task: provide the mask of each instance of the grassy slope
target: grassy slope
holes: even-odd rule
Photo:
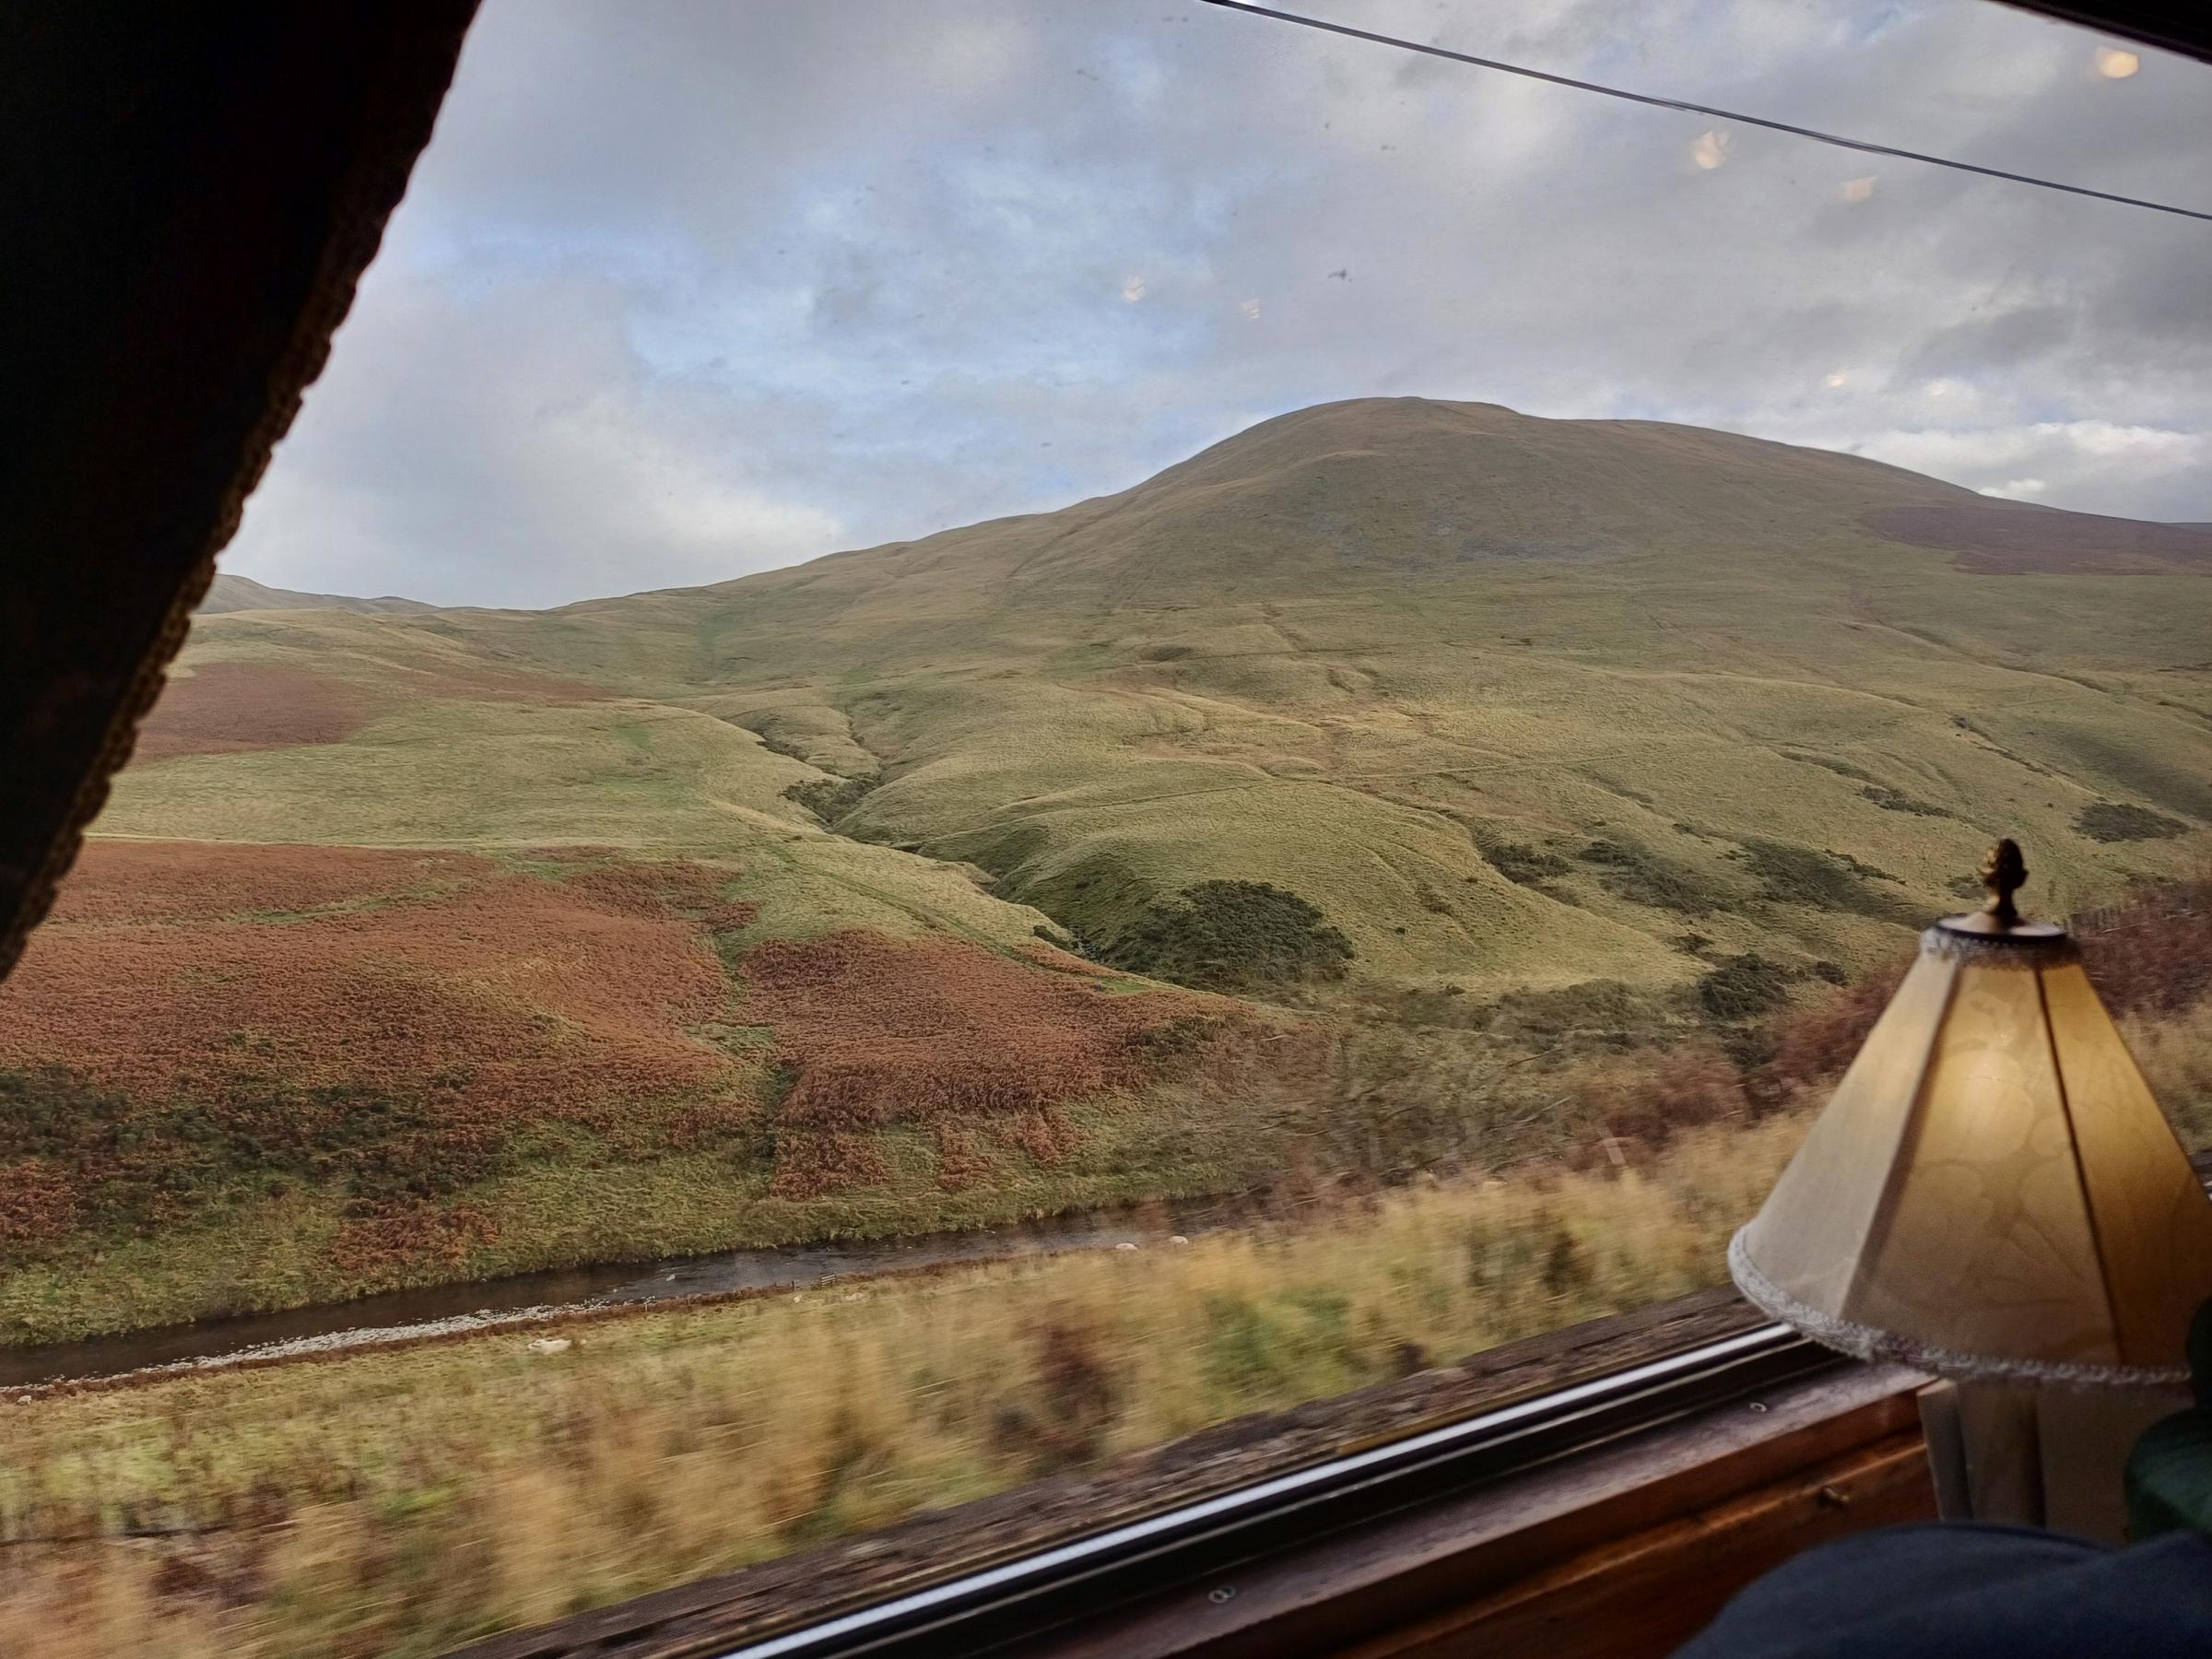
[[[127,771],[100,828],[107,835],[521,853],[563,842],[727,862],[756,916],[730,947],[860,928],[1018,950],[1043,920],[1106,942],[1150,900],[1213,877],[1273,881],[1311,900],[1352,940],[1359,996],[1457,984],[1479,994],[1610,979],[1678,991],[1718,953],[1855,967],[1894,954],[1997,832],[2027,842],[2043,904],[2060,910],[2200,858],[2212,812],[2212,706],[2203,663],[2212,579],[2172,562],[2000,576],[1869,530],[1869,512],[1983,511],[1969,493],[1869,463],[1677,427],[1532,420],[1490,407],[1395,400],[1327,406],[1270,422],[1123,494],[709,587],[592,602],[548,613],[249,612],[200,618],[183,672],[310,674],[359,700],[358,724],[336,741],[182,755]],[[539,1246],[425,1266],[434,1276],[803,1232],[713,1164],[685,1178],[677,1161],[619,1172],[539,1171],[543,1192],[484,1194]],[[1112,1148],[1089,1185],[1024,1166],[955,1198],[900,1142],[891,1186],[853,1194],[873,1228],[1233,1179],[1240,1171]],[[17,1277],[18,1300],[67,1329],[173,1256],[153,1240],[112,1253],[109,1272]],[[2150,807],[2188,835],[2109,844],[2078,832],[2079,813],[2100,801]],[[282,1260],[283,1217],[258,1214],[195,1249],[202,1261]],[[249,1300],[327,1293],[331,1280],[284,1269]],[[132,1316],[190,1306],[197,1289],[162,1282]],[[784,794],[810,782],[830,814],[834,830]],[[1160,1094],[1170,1120],[1197,1108]]]
[[[328,665],[337,631],[354,651],[453,651],[604,683],[652,703],[650,753],[513,797],[546,832],[651,806],[651,833],[691,845],[732,805],[797,817],[773,798],[791,778],[877,779],[840,828],[994,871],[1001,897],[1035,902],[1090,937],[1108,937],[1146,898],[1215,876],[1272,880],[1307,896],[1352,937],[1364,976],[1490,990],[1608,976],[1664,984],[1695,971],[1670,941],[1684,931],[1853,963],[1894,947],[1896,922],[1939,907],[1994,833],[2016,833],[2032,848],[2043,902],[2062,909],[2195,856],[2212,805],[2212,708],[2201,659],[2212,584],[2201,571],[1985,575],[1865,529],[1865,512],[1979,498],[1872,463],[1678,428],[1532,420],[1488,407],[1397,400],[1321,406],[1261,427],[1122,495],[705,588],[595,602],[542,615],[468,613],[292,630],[257,618],[251,647]],[[1670,903],[1639,902],[1586,867],[1532,889],[1505,878],[1486,849],[1533,847],[1572,861],[1594,840],[1627,842],[1690,877]],[[173,833],[221,832],[181,769],[130,780],[110,822]],[[728,801],[683,771],[712,745],[680,734],[677,708],[724,722],[759,787]],[[2100,800],[2148,806],[2196,835],[2113,846],[2077,832],[2079,812]],[[1852,857],[1873,869],[1807,886],[1759,842]],[[398,824],[335,822],[306,805],[281,807],[288,834],[399,834]],[[281,805],[292,769],[345,763],[287,753],[251,776]],[[590,712],[589,724],[649,724],[643,709]],[[218,618],[198,650],[247,649]],[[222,789],[230,762],[206,761],[200,792]],[[738,727],[763,734],[782,755],[753,755]],[[433,794],[421,833],[450,833]]]

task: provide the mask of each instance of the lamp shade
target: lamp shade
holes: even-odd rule
[[[2140,1386],[2185,1381],[2184,1341],[2192,1316],[2212,1292],[2212,1205],[2085,971],[2076,945],[2062,928],[2016,919],[2005,887],[1989,912],[1945,919],[1924,934],[1919,957],[1762,1208],[1733,1239],[1728,1258],[1736,1284],[1754,1303],[1819,1341],[1865,1358],[1892,1358],[1948,1377],[2085,1386]]]

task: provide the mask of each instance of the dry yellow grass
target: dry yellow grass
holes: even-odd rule
[[[1076,1254],[578,1325],[569,1351],[536,1355],[512,1332],[437,1347],[197,1378],[5,1407],[9,1432],[0,1474],[0,1652],[27,1654],[414,1654],[742,1564],[1162,1441],[1240,1415],[1330,1394],[1521,1336],[1716,1283],[1727,1232],[1754,1207],[1803,1129],[1794,1116],[1694,1131],[1645,1166],[1403,1192],[1301,1224],[1131,1253]],[[199,1530],[159,1540],[124,1535],[174,1526]]]
[[[2166,1110],[2181,1137],[2193,1152],[2212,1149],[2212,998],[2206,998],[2175,1014],[2135,1016],[2123,1022],[2124,1035],[2142,1067],[2155,1095]]]

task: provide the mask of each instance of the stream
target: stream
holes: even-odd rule
[[[1231,1226],[1244,1218],[1245,1206],[1234,1199],[1199,1199],[1124,1210],[1081,1212],[964,1231],[865,1241],[841,1241],[736,1250],[656,1261],[545,1270],[501,1278],[395,1291],[276,1312],[221,1317],[76,1340],[0,1348],[0,1389],[110,1377],[161,1367],[194,1367],[357,1347],[613,1305],[654,1303],[742,1290],[800,1288],[830,1280],[940,1265],[1130,1244],[1147,1248]]]

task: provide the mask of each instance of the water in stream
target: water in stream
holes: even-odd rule
[[[237,1355],[275,1345],[371,1332],[395,1337],[416,1327],[471,1315],[652,1302],[739,1290],[801,1287],[834,1278],[1053,1251],[1161,1244],[1171,1235],[1194,1236],[1241,1219],[1241,1206],[1231,1200],[1196,1200],[1132,1211],[1077,1213],[957,1233],[739,1250],[659,1261],[548,1270],[503,1278],[397,1291],[272,1312],[232,1316],[74,1341],[0,1349],[0,1388],[115,1375],[152,1367]]]

